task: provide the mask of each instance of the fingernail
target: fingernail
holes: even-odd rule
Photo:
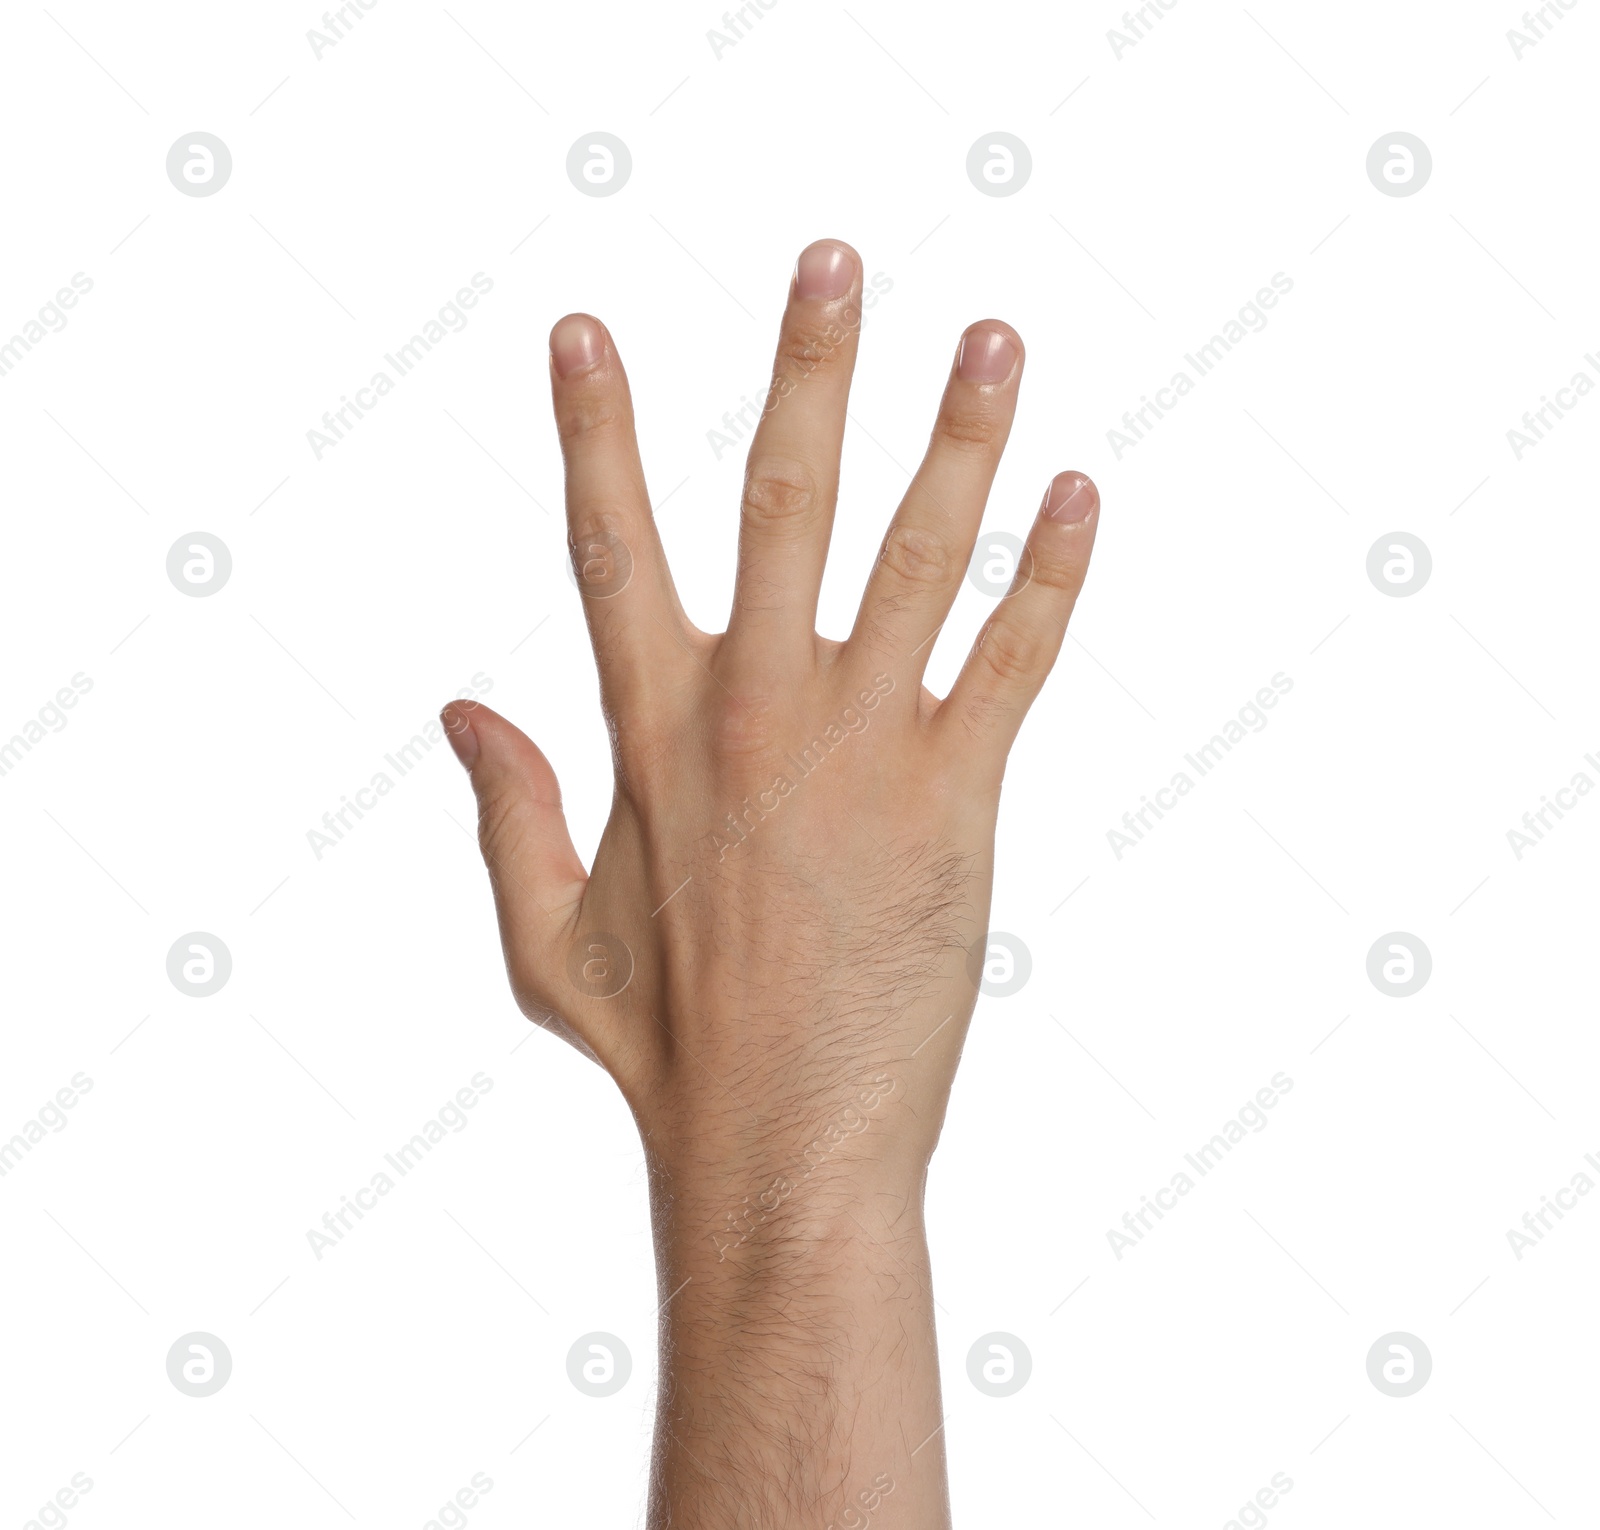
[[[455,703],[449,703],[441,710],[440,719],[449,739],[451,746],[462,766],[470,772],[478,756],[480,746],[467,711]]]
[[[835,244],[821,242],[810,246],[799,256],[796,269],[797,296],[804,300],[821,299],[828,300],[840,298],[848,292],[856,274],[856,261],[849,252]]]
[[[601,357],[604,347],[603,333],[597,321],[585,315],[571,315],[559,321],[552,331],[550,339],[550,353],[558,376],[564,379],[596,363]]]
[[[961,343],[957,371],[962,380],[982,384],[998,383],[1009,377],[1017,358],[1017,347],[1004,332],[989,329],[974,331],[964,336]]]
[[[1074,470],[1058,474],[1049,485],[1040,509],[1041,517],[1062,524],[1074,524],[1086,520],[1099,505],[1097,486],[1086,476]]]

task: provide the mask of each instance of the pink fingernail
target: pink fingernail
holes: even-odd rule
[[[974,330],[963,337],[956,371],[962,380],[982,384],[1000,383],[1009,377],[1017,359],[1017,348],[1008,335],[998,330]]]
[[[796,288],[798,297],[805,300],[821,299],[830,300],[842,297],[849,291],[856,274],[856,261],[848,251],[835,244],[821,241],[808,247],[799,257],[796,269]]]
[[[1099,496],[1095,484],[1085,475],[1074,470],[1058,474],[1051,482],[1040,508],[1040,516],[1060,524],[1074,524],[1086,520],[1099,505]]]
[[[550,353],[558,376],[564,379],[596,363],[604,352],[604,337],[599,323],[588,315],[574,314],[560,320],[553,329],[550,338]]]

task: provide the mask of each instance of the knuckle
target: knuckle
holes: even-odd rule
[[[1029,558],[1030,584],[1051,592],[1073,596],[1081,586],[1085,570],[1081,560],[1060,557],[1040,556],[1034,554]]]
[[[1000,685],[1010,687],[1028,681],[1040,669],[1044,646],[1037,636],[1012,623],[1000,622],[989,627],[981,636],[975,650],[975,655]]]
[[[979,403],[964,402],[960,407],[946,406],[939,415],[935,428],[935,442],[958,453],[975,455],[986,458],[997,455],[1006,433],[1005,423],[992,407]]]
[[[799,325],[785,327],[780,337],[775,364],[776,378],[793,383],[803,379],[835,360],[849,336],[849,332],[837,322],[831,322],[820,327]]]
[[[626,429],[629,410],[615,398],[580,392],[573,396],[560,398],[556,407],[557,433],[564,446],[590,440],[603,439]]]
[[[759,697],[741,698],[720,694],[711,703],[710,721],[715,752],[719,758],[732,761],[746,760],[756,761],[777,751],[777,716],[770,701]]]
[[[503,875],[516,876],[516,866],[524,841],[528,818],[526,805],[519,796],[508,791],[486,791],[479,801],[478,826],[478,839],[480,850],[492,876],[497,879]]]
[[[950,582],[956,562],[953,549],[947,540],[925,528],[898,523],[890,527],[880,553],[880,563],[905,584],[921,587],[940,587]]]
[[[779,527],[797,522],[808,522],[819,509],[820,497],[814,477],[801,463],[787,459],[765,458],[750,462],[744,484],[742,508],[746,520],[754,525]]]
[[[605,508],[591,508],[586,506],[574,508],[568,535],[569,545],[575,547],[609,545],[614,541],[620,541],[625,519],[616,510]]]

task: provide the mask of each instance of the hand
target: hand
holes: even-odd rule
[[[1013,587],[984,626],[951,692],[942,702],[921,685],[925,666],[963,578],[1015,408],[1024,348],[1008,325],[984,320],[963,335],[926,455],[891,522],[849,639],[837,643],[814,632],[860,325],[861,262],[847,246],[826,240],[802,252],[790,290],[767,407],[751,444],[744,486],[736,589],[727,633],[701,633],[682,612],[650,512],[625,374],[610,333],[587,315],[561,319],[550,336],[553,405],[566,459],[569,530],[614,749],[615,803],[589,874],[572,845],[551,766],[527,736],[485,706],[452,702],[443,719],[473,782],[512,988],[524,1012],[600,1062],[618,1083],[639,1125],[649,1167],[665,1318],[652,1524],[720,1525],[943,1524],[943,1442],[912,1452],[940,1423],[920,1202],[984,962],[997,805],[1007,753],[1058,652],[1094,544],[1099,495],[1083,475],[1063,472],[1047,488]]]

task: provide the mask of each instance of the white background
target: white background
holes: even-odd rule
[[[1023,531],[1053,471],[1090,471],[1105,500],[1095,567],[1061,663],[1018,744],[1002,807],[994,922],[1032,949],[1030,984],[980,1004],[929,1195],[957,1523],[1223,1526],[1278,1471],[1295,1484],[1266,1517],[1280,1526],[1594,1523],[1597,1195],[1517,1260],[1505,1233],[1600,1153],[1593,959],[1600,801],[1590,796],[1517,860],[1506,834],[1600,750],[1594,679],[1594,398],[1517,459],[1505,433],[1600,351],[1592,211],[1599,6],[1584,0],[1518,60],[1513,3],[1176,6],[1118,57],[1116,5],[958,7],[782,0],[718,58],[710,5],[379,4],[318,60],[310,4],[6,8],[1,342],[81,271],[94,289],[0,381],[6,551],[0,563],[0,739],[14,734],[80,672],[93,687],[0,781],[5,951],[0,1136],[10,1136],[80,1071],[94,1087],[0,1182],[0,1524],[22,1525],[81,1471],[72,1525],[417,1525],[483,1471],[473,1526],[639,1522],[652,1406],[655,1302],[640,1154],[623,1104],[601,1072],[519,1018],[505,986],[466,780],[440,747],[320,860],[306,836],[477,674],[555,761],[580,850],[593,848],[609,804],[609,763],[578,600],[566,573],[544,336],[566,310],[603,315],[628,361],[663,535],[691,615],[717,629],[728,601],[742,453],[713,454],[706,432],[763,385],[794,254],[815,236],[847,238],[892,285],[866,325],[822,623],[839,636],[927,428],[960,328],[989,314],[1015,323],[1031,348],[1019,416],[985,526]],[[319,1262],[306,1234],[481,1069],[494,1086],[436,1152]],[[1294,1087],[1218,1169],[1119,1261],[1106,1234],[1280,1070]],[[479,271],[493,292],[321,461],[305,434]],[[1294,686],[1256,732],[1120,860],[1106,834],[1280,671]],[[1106,433],[1281,271],[1293,292],[1120,461]],[[200,129],[226,141],[234,170],[215,197],[180,196],[164,173],[169,145]],[[581,196],[564,171],[569,146],[598,129],[630,145],[633,176],[614,197]],[[980,196],[964,170],[974,140],[1003,129],[1031,147],[1032,179],[1012,197]],[[1427,142],[1435,168],[1416,196],[1381,196],[1364,168],[1374,139],[1401,129]],[[227,543],[233,576],[216,596],[187,599],[165,575],[168,547],[195,530]],[[967,1349],[991,1330],[1017,1335],[1033,1355],[1028,1386],[994,1400],[967,1381]],[[633,1379],[603,1400],[568,1383],[567,1349],[594,1329],[630,1346]],[[166,951],[197,929],[228,945],[232,979],[206,1000],[174,991]],[[229,1385],[199,1400],[168,1383],[168,1347],[198,1329],[232,1351]],[[1367,1349],[1398,1329],[1432,1351],[1430,1383],[1398,1400],[1368,1381]],[[1429,984],[1397,1000],[1367,979],[1368,948],[1398,930],[1432,951]],[[1398,530],[1431,549],[1428,585],[1394,599],[1367,578],[1368,548]],[[942,690],[988,602],[967,588],[932,665]]]

